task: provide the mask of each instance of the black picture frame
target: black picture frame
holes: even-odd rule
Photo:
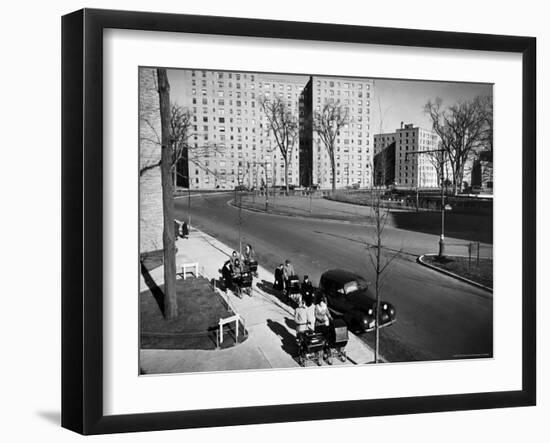
[[[84,9],[64,16],[62,22],[62,426],[83,434],[95,434],[342,418],[536,405],[536,81],[536,38],[525,37],[401,29],[173,14]],[[103,303],[102,296],[103,274],[103,150],[102,146],[103,128],[103,31],[107,28],[309,40],[417,47],[509,52],[522,54],[522,171],[523,271],[521,312],[522,322],[522,389],[514,391],[331,402],[152,413],[106,416],[103,411]]]

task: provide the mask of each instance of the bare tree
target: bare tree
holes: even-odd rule
[[[484,162],[482,168],[482,183],[493,182],[493,140],[494,142],[493,133],[493,106],[492,97],[488,96],[484,96],[480,98],[481,107],[484,123],[484,129],[482,135],[482,147],[483,151],[478,153],[478,160]]]
[[[486,144],[488,135],[488,117],[483,97],[477,97],[473,100],[458,102],[446,109],[442,109],[442,101],[439,97],[432,101],[428,101],[423,110],[431,117],[433,129],[440,138],[440,146],[444,151],[451,170],[453,194],[457,194],[461,189],[463,181],[464,168],[467,161],[475,151]],[[492,141],[492,116],[491,118],[490,137]]]
[[[396,251],[383,254],[384,247],[383,242],[385,229],[389,214],[389,209],[385,208],[382,200],[383,190],[377,187],[372,189],[371,193],[374,227],[373,242],[367,245],[370,261],[375,273],[374,291],[375,293],[375,305],[374,309],[375,319],[375,363],[378,363],[380,354],[380,300],[383,286],[388,274],[389,267],[393,262],[401,253],[402,249]]]
[[[332,181],[332,191],[336,190],[336,164],[335,160],[336,144],[336,138],[339,134],[340,130],[349,123],[348,113],[338,101],[335,103],[326,102],[323,106],[320,112],[315,111],[313,125],[314,131],[318,134],[326,149],[331,163]]]
[[[436,171],[437,183],[444,187],[444,181],[449,175],[448,166],[449,168],[448,162],[445,162],[445,152],[441,147],[437,146],[432,149],[424,154]]]
[[[224,152],[224,144],[208,143],[194,146],[188,141],[198,134],[193,130],[192,116],[190,111],[175,103],[171,103],[170,110],[169,129],[170,133],[169,142],[172,148],[171,167],[171,171],[175,170],[177,163],[181,160],[186,160],[203,169],[212,173],[204,161],[209,156]],[[142,137],[142,139],[161,146],[161,138],[149,120],[145,119],[143,120],[150,128],[155,137],[154,139]],[[161,165],[162,158],[157,162],[144,165],[140,167],[140,175],[144,174],[148,171]]]
[[[478,98],[483,126],[481,141],[481,146],[483,150],[490,152],[492,158],[493,150],[493,101],[491,96],[482,96]]]
[[[175,319],[178,315],[178,311],[176,287],[175,235],[174,228],[174,205],[172,175],[173,147],[171,142],[170,119],[170,86],[168,80],[166,69],[157,69],[159,99],[160,103],[161,135],[161,158],[160,162],[161,172],[163,215],[163,239],[164,261],[164,314],[166,319]]]
[[[289,190],[288,171],[292,158],[292,154],[298,135],[298,119],[291,111],[289,107],[281,97],[276,96],[271,99],[265,95],[260,97],[259,102],[262,109],[267,119],[268,125],[267,131],[268,135],[273,135],[277,146],[284,162],[285,180],[285,186],[287,195]]]

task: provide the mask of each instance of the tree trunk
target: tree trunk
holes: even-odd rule
[[[164,315],[166,319],[175,319],[178,315],[176,287],[175,239],[174,224],[174,211],[173,186],[171,170],[172,154],[172,147],[170,137],[170,88],[167,76],[166,69],[157,69],[160,106],[162,148],[161,149],[161,171],[163,214],[164,285]]]
[[[289,193],[288,174],[288,160],[289,159],[285,158],[285,182],[286,194],[288,197]]]
[[[331,162],[332,176],[332,192],[334,193],[336,189],[336,175],[334,158],[333,157]]]

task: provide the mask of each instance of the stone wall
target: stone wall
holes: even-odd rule
[[[139,68],[139,129],[140,181],[139,185],[140,199],[140,253],[162,249],[163,216],[162,209],[162,199],[161,172],[158,166],[144,171],[144,169],[159,162],[161,155],[160,139],[161,135],[161,127],[156,70],[149,68]]]

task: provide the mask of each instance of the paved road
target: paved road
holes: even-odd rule
[[[395,251],[402,251],[386,273],[382,298],[394,304],[398,315],[398,322],[381,331],[381,352],[389,361],[436,360],[493,355],[493,303],[491,294],[416,264],[416,257],[422,253],[435,252],[438,240],[437,236],[387,227],[384,232],[385,258],[391,257]],[[320,275],[329,268],[342,268],[352,270],[372,281],[373,275],[366,244],[375,240],[373,227],[350,224],[241,211],[242,242],[254,245],[260,264],[272,270],[288,256],[293,262],[299,275],[308,274],[314,283],[318,282]],[[232,193],[214,195],[194,196],[191,200],[191,224],[238,250],[239,210],[228,205]],[[176,198],[176,214],[179,219],[186,221],[188,200]],[[373,345],[374,333],[365,333],[361,338]],[[463,253],[464,247],[450,245],[447,250]],[[450,244],[459,245],[465,241],[447,239]],[[484,248],[492,254],[492,247]]]

